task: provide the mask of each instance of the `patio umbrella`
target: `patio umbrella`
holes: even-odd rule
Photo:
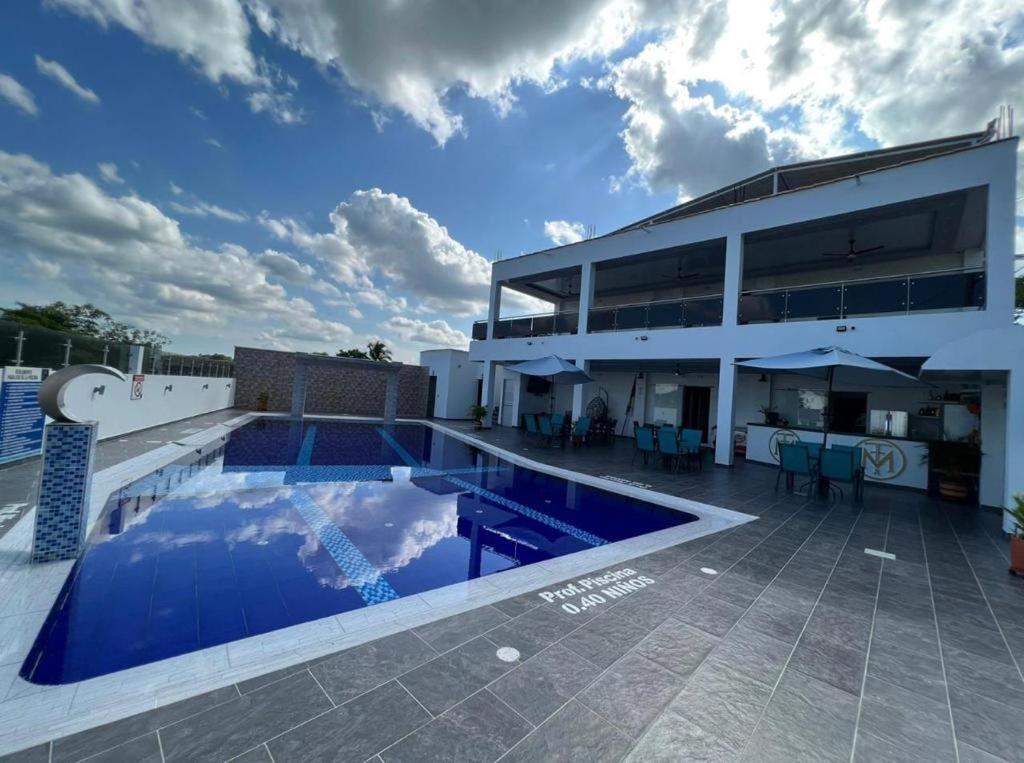
[[[553,355],[528,361],[507,367],[511,371],[530,376],[549,377],[553,383],[569,384],[573,385],[582,384],[593,381],[591,377],[574,364],[556,355]]]
[[[867,384],[889,387],[919,387],[928,385],[914,377],[891,367],[837,346],[830,346],[805,351],[737,362],[737,366],[753,368],[770,373],[791,373],[827,380],[826,407],[831,396],[834,381],[838,380],[845,384],[854,386]],[[830,415],[825,415],[822,448],[826,448],[830,424]]]

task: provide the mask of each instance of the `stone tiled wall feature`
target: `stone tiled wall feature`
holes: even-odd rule
[[[33,563],[75,559],[84,545],[88,506],[98,430],[97,422],[81,423],[50,423],[45,427],[43,461],[31,559]]]
[[[373,369],[373,361],[366,361],[367,368],[349,364],[336,366],[316,365],[308,367],[305,407],[306,414],[344,414],[380,417],[384,414],[388,374]],[[260,391],[266,390],[270,396],[268,410],[275,412],[291,412],[295,361],[295,353],[280,351],[235,347],[236,396],[235,407],[254,411]],[[397,415],[401,417],[421,417],[426,416],[429,372],[425,367],[406,365],[399,372]]]

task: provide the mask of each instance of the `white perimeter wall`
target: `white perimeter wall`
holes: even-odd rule
[[[469,361],[469,352],[451,349],[424,351],[420,353],[420,365],[428,368],[431,375],[436,377],[434,416],[439,418],[456,419],[470,419],[469,408],[477,402],[478,381],[482,374],[482,363]]]
[[[130,400],[131,378],[123,382],[109,376],[88,374],[73,381],[65,391],[66,407],[81,420],[99,420],[99,438],[104,439],[231,407],[234,401],[235,383],[234,378],[194,377],[145,375],[142,399]],[[94,387],[105,386],[103,394],[94,393]],[[172,390],[164,390],[169,384]]]

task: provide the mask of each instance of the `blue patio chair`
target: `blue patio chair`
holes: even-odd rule
[[[540,433],[536,417],[534,414],[524,414],[523,418],[525,423],[527,433],[533,435],[537,435]]]
[[[815,484],[816,478],[816,471],[815,466],[810,456],[810,451],[806,443],[796,444],[782,444],[779,449],[780,457],[780,468],[776,481],[775,489],[778,490],[779,478],[784,474],[786,478],[786,484],[787,490],[793,490],[796,476],[808,477],[808,481],[800,486],[801,488]]]
[[[638,453],[642,455],[643,462],[646,466],[648,462],[648,456],[656,453],[657,449],[654,432],[650,427],[644,426],[635,426],[634,433],[635,450],[631,462],[632,465]]]
[[[667,462],[670,468],[678,469],[679,462],[683,451],[681,450],[679,432],[673,427],[663,426],[658,429],[657,436],[658,450]]]
[[[564,432],[566,418],[564,414],[553,414],[551,417],[551,427],[556,436],[561,436]]]
[[[683,429],[680,434],[680,447],[681,453],[685,456],[688,470],[694,459],[702,472],[703,464],[701,443],[703,435],[702,430],[688,429]]]
[[[549,445],[553,444],[555,437],[558,436],[552,425],[552,421],[551,417],[545,414],[540,414],[537,418],[538,423],[541,436],[546,437]]]
[[[847,451],[851,453],[854,478],[853,482],[854,500],[860,502],[863,498],[864,475],[863,458],[863,452],[861,447],[838,444],[831,444],[828,449],[842,452]]]
[[[590,428],[590,417],[582,416],[574,424],[572,431],[571,437],[573,445],[582,445],[585,441]]]
[[[822,451],[819,466],[819,477],[823,480],[828,480],[829,488],[837,490],[841,499],[843,491],[832,484],[836,482],[847,482],[853,486],[855,500],[857,500],[857,492],[856,483],[857,479],[853,450],[830,448]]]

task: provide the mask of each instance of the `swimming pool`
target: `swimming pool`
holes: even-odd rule
[[[140,479],[112,494],[22,667],[20,676],[37,684],[63,684],[99,676],[290,626],[358,609],[691,522],[696,516],[515,465],[428,426],[263,418],[235,430],[223,442]]]

